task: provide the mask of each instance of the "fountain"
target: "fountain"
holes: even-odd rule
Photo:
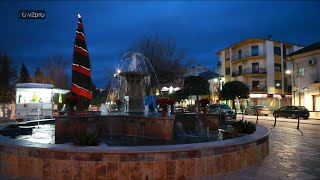
[[[60,116],[50,122],[56,124],[53,130],[51,124],[43,134],[54,134],[50,141],[55,143],[41,143],[26,141],[25,136],[21,137],[24,133],[28,133],[38,124],[43,125],[49,120],[18,123],[10,129],[7,124],[0,125],[0,176],[11,177],[17,177],[40,179],[198,179],[205,178],[210,179],[216,174],[239,170],[263,161],[268,154],[269,144],[268,138],[269,130],[261,126],[257,126],[256,132],[252,134],[229,139],[223,137],[219,130],[219,114],[184,114],[168,117],[147,117],[149,109],[144,103],[144,88],[149,85],[150,77],[146,69],[146,61],[144,56],[135,52],[125,54],[124,62],[119,73],[121,89],[128,102],[128,114],[116,115],[109,114],[105,106],[101,105],[101,114],[97,115]],[[88,132],[97,134],[103,139],[99,146],[76,146],[70,143],[78,132]],[[18,139],[4,137],[13,132],[23,132],[17,135]],[[37,128],[37,134],[41,134],[41,128]],[[47,141],[40,136],[41,142]]]
[[[138,52],[133,52],[131,51],[124,54],[119,66],[117,69],[117,73],[113,75],[117,78],[117,82],[113,84],[114,88],[117,91],[119,99],[125,100],[125,106],[126,104],[125,113],[132,115],[143,115],[145,111],[145,104],[144,100],[145,96],[145,90],[150,84],[150,73],[148,70],[148,65],[155,74],[155,72],[151,64],[146,57],[142,54]],[[157,78],[155,75],[158,85],[159,83]]]

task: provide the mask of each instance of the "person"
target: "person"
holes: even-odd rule
[[[35,103],[38,102],[38,97],[36,93],[35,91],[32,97],[31,102]]]

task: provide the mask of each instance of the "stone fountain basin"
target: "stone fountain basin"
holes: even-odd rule
[[[258,125],[255,133],[242,137],[220,141],[191,144],[152,146],[109,147],[105,145],[81,147],[68,144],[43,144],[11,139],[0,135],[0,173],[5,177],[27,177],[43,179],[79,179],[149,179],[198,179],[203,177],[209,178],[216,174],[239,170],[256,164],[262,161],[268,154],[269,150],[268,129]]]

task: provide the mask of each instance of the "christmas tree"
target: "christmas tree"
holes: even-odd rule
[[[87,48],[85,35],[82,20],[80,14],[78,14],[78,27],[76,31],[75,43],[74,48],[72,68],[72,82],[71,91],[73,96],[78,96],[80,97],[80,101],[77,107],[79,109],[77,110],[82,110],[87,109],[89,105],[92,98],[92,89],[91,72],[91,68],[88,50]]]

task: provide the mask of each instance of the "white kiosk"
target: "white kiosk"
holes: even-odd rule
[[[66,90],[54,89],[53,85],[51,84],[28,83],[17,83],[16,86],[16,120],[21,121],[37,119],[45,119],[52,118],[54,109],[53,98],[54,93],[64,94],[70,91]]]

